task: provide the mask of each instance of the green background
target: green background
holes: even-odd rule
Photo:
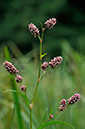
[[[8,72],[6,72],[3,66],[3,62],[6,60],[10,61],[9,54],[11,58],[11,61],[19,71],[19,73],[23,78],[23,85],[26,85],[28,81],[27,89],[27,93],[31,102],[33,95],[37,79],[39,60],[39,43],[38,39],[33,37],[30,33],[28,29],[28,24],[33,23],[38,27],[41,33],[41,27],[40,23],[44,24],[45,21],[52,17],[57,19],[57,24],[50,30],[46,29],[44,34],[43,49],[43,53],[48,53],[43,59],[43,61],[50,61],[55,56],[63,56],[63,62],[59,67],[48,72],[41,82],[39,86],[38,92],[36,97],[35,104],[33,111],[33,129],[38,128],[42,122],[42,121],[46,108],[48,108],[47,115],[48,119],[51,108],[53,107],[53,113],[57,112],[61,99],[67,99],[76,93],[80,93],[81,97],[80,101],[76,104],[68,107],[66,111],[60,113],[53,119],[58,120],[65,121],[73,125],[77,129],[84,129],[85,127],[85,68],[85,18],[84,13],[85,15],[85,9],[83,0],[79,1],[75,0],[42,0],[44,1],[36,0],[4,0],[0,2],[0,129],[15,129],[25,129],[29,129],[29,110],[26,105],[22,98],[18,96],[18,102],[12,93],[3,93],[4,90],[16,88],[20,91],[20,86],[14,82]],[[45,129],[66,129],[66,128],[70,129],[70,126],[62,125],[53,126],[49,126]],[[20,109],[17,106],[17,102],[19,103]],[[22,120],[21,127],[20,127],[19,123]],[[19,118],[19,112],[21,117]],[[16,111],[21,110],[18,112]]]

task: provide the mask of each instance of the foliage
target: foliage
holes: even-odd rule
[[[46,75],[46,78],[43,78],[41,86],[38,90],[38,93],[36,97],[37,103],[36,101],[34,111],[35,116],[33,116],[33,125],[34,129],[39,126],[42,121],[40,118],[45,115],[43,115],[46,108],[50,107],[47,112],[46,119],[49,115],[49,113],[52,106],[53,108],[54,113],[55,112],[62,98],[68,98],[70,94],[71,95],[75,93],[74,91],[79,92],[81,95],[81,101],[76,105],[69,108],[68,107],[68,111],[61,113],[56,116],[56,120],[60,120],[64,121],[69,122],[76,128],[80,128],[84,129],[84,121],[85,117],[83,112],[84,112],[85,108],[84,110],[85,101],[84,103],[85,93],[84,87],[85,83],[85,72],[84,68],[85,64],[85,57],[81,54],[79,54],[73,49],[71,47],[65,39],[63,46],[62,47],[62,53],[64,60],[60,67],[56,70],[58,71],[49,71],[49,74]],[[0,65],[1,69],[0,76],[0,85],[1,89],[0,94],[1,98],[0,99],[1,110],[0,121],[0,128],[9,128],[9,121],[11,120],[13,111],[14,109],[14,114],[11,127],[14,128],[18,129],[16,119],[16,106],[14,106],[13,98],[11,93],[4,94],[1,92],[9,88],[10,89],[9,85],[11,80],[9,82],[8,73],[6,72],[2,72],[4,71],[3,64],[2,64],[4,59],[2,58],[3,56],[0,58],[2,59]],[[33,78],[32,83],[30,80],[28,83],[28,87],[27,92],[29,92],[30,90],[29,97],[31,100],[31,95],[34,91],[35,88],[34,85],[36,81],[36,75],[37,67],[38,66],[34,65],[34,61],[37,63],[37,60],[31,61],[30,60],[31,56],[29,59],[28,56],[18,57],[17,52],[16,54],[17,59],[12,59],[12,60],[19,68],[24,77],[24,83]],[[28,109],[23,100],[20,96],[19,98],[19,101],[21,106],[22,106],[21,110],[21,114],[23,119],[23,123],[24,129],[28,127],[29,126],[28,124],[29,118],[28,120],[29,113]],[[58,126],[46,127],[50,129],[51,127],[52,129],[59,128],[66,128],[66,126],[64,125],[56,125]],[[19,87],[17,85],[17,87],[19,91]],[[27,54],[30,55],[30,53]],[[48,81],[51,80],[51,82]],[[71,128],[69,127],[68,127],[69,129]],[[23,62],[24,60],[24,64]],[[30,76],[29,74],[30,72]],[[36,120],[37,118],[37,122]]]

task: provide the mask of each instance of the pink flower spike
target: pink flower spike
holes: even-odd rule
[[[26,90],[26,86],[23,86],[22,84],[21,89],[21,90],[25,91]]]
[[[69,105],[73,105],[74,104],[80,100],[80,94],[77,93],[75,94],[71,97],[68,99],[68,103]]]
[[[6,60],[3,64],[6,69],[6,71],[7,71],[11,74],[15,74],[19,72],[14,66],[14,65],[7,61]]]
[[[37,27],[32,23],[31,22],[28,26],[28,28],[30,31],[33,36],[34,34],[34,38],[35,37],[39,35],[39,31]]]
[[[64,98],[62,101],[61,99],[59,110],[62,111],[66,110],[66,100]]]
[[[59,57],[53,57],[55,58],[50,61],[52,62],[49,62],[49,65],[51,66],[48,66],[54,68],[60,65],[63,59],[61,56],[57,56]]]
[[[53,27],[56,23],[56,18],[53,18],[48,20],[44,23],[45,25],[45,27],[49,29],[53,28]]]
[[[15,77],[16,82],[18,83],[22,82],[23,78],[19,75],[18,74],[16,79]]]
[[[49,64],[45,61],[41,66],[41,69],[45,71],[48,67]]]

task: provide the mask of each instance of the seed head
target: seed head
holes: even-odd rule
[[[41,66],[41,69],[45,71],[48,67],[49,64],[45,61]]]
[[[64,98],[62,101],[61,99],[59,110],[62,111],[66,110],[66,100]]]
[[[38,28],[33,24],[31,23],[27,26],[30,28],[28,28],[30,31],[33,36],[34,34],[34,38],[35,37],[39,35],[39,31]]]
[[[49,29],[53,28],[53,27],[56,23],[56,18],[53,18],[48,20],[44,23],[45,25],[45,27]]]
[[[19,72],[14,66],[14,65],[7,61],[6,60],[3,64],[7,71],[11,74],[15,74]]]
[[[68,99],[68,105],[72,105],[79,101],[80,99],[80,94],[77,93],[75,94],[71,97]]]
[[[53,61],[52,59],[51,62],[49,62],[50,67],[54,68],[60,65],[63,59],[60,55],[59,57],[54,57]]]

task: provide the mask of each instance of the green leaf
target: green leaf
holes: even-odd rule
[[[74,127],[70,124],[66,122],[60,121],[51,121],[49,122],[44,124],[39,127],[38,129],[41,129],[49,125],[56,124],[64,124],[69,126],[74,129]]]
[[[42,122],[42,124],[45,122],[46,116],[48,109],[49,108],[46,108],[44,116]]]
[[[5,90],[4,93],[7,92],[16,92],[22,96],[25,100],[28,106],[30,106],[29,100],[28,99],[26,95],[22,93],[15,90]]]
[[[44,54],[39,57],[42,58],[48,53],[44,53]]]
[[[11,61],[9,51],[6,45],[4,48],[4,49],[6,60],[10,62]]]
[[[53,108],[51,106],[50,114],[51,116],[53,109]]]

